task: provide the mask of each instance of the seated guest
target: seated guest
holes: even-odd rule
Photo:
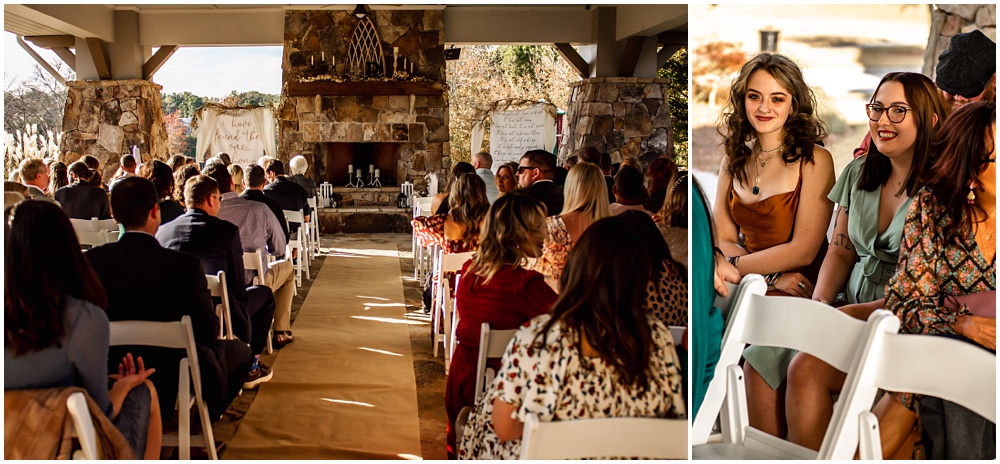
[[[600,167],[605,176],[605,181],[609,198],[609,204],[615,201],[612,194],[613,178],[609,175],[611,162],[609,155],[607,159],[608,169],[604,169],[604,153],[592,146],[584,146],[576,151],[576,153],[580,162],[590,162]]]
[[[174,191],[173,193],[174,201],[181,205],[185,205],[184,190],[187,180],[201,173],[196,165],[192,164],[186,164],[174,172]]]
[[[116,183],[112,190],[111,199],[115,217],[126,229],[119,241],[94,248],[85,254],[108,294],[108,319],[113,320],[179,321],[183,315],[190,316],[201,370],[202,393],[213,419],[218,419],[239,392],[252,361],[249,347],[244,342],[236,340],[218,340],[219,324],[201,263],[195,256],[163,248],[154,236],[161,223],[157,194],[152,183],[143,178],[128,178]],[[149,379],[158,387],[160,410],[173,411],[178,388],[178,363],[182,355],[176,350],[151,347],[116,347],[111,350],[115,360],[125,349],[142,354],[147,364],[157,371]],[[163,291],[164,282],[169,282],[173,291]],[[167,164],[154,160],[165,168],[169,170]]]
[[[268,165],[277,159],[272,156],[264,155],[266,156],[261,156],[257,161],[257,165],[261,167],[266,169]]]
[[[524,260],[539,256],[541,252],[540,244],[544,238],[545,217],[543,207],[538,201],[524,195],[512,194],[500,198],[492,206],[484,223],[480,248],[475,257],[463,266],[461,279],[457,291],[457,310],[460,318],[454,334],[458,342],[452,355],[445,396],[448,419],[447,440],[449,457],[453,459],[456,452],[455,421],[462,408],[473,405],[475,397],[476,371],[482,323],[487,322],[494,330],[509,330],[517,328],[537,315],[547,313],[557,296],[538,272],[526,270],[520,266]],[[499,369],[499,359],[491,359],[488,366]]]
[[[219,152],[216,156],[224,165],[224,166],[228,167],[233,164],[232,163],[231,158],[229,154],[225,152]]]
[[[26,198],[45,201],[53,202],[53,199],[45,194],[45,190],[49,187],[49,183],[50,179],[48,170],[45,166],[43,160],[39,158],[27,158],[20,163],[18,174],[20,178],[20,183],[27,187]],[[50,195],[55,192],[49,192]]]
[[[168,166],[175,172],[187,164],[188,158],[181,154],[173,154],[167,162]]]
[[[256,165],[251,165],[247,167],[244,179],[244,190],[240,197],[247,200],[258,202],[265,204],[278,220],[287,243],[290,236],[288,225],[281,207],[278,203],[264,194],[263,190],[266,180],[264,168]]]
[[[563,188],[553,183],[556,161],[555,156],[545,150],[530,150],[521,157],[517,168],[518,182],[521,193],[532,197],[546,205],[548,216],[559,215],[563,210],[564,197]],[[567,183],[570,181],[567,174]]]
[[[305,174],[308,169],[308,162],[303,155],[298,155],[289,160],[289,168],[292,174],[288,179],[303,188],[306,192],[307,198],[314,198],[318,197],[317,192],[317,186],[315,181],[306,177]]]
[[[644,245],[649,256],[653,261],[654,269],[649,276],[644,305],[647,312],[669,326],[688,327],[688,296],[687,273],[685,268],[671,256],[671,252],[655,224],[647,213],[639,211],[627,211],[618,216],[627,220],[630,228],[634,231],[634,240]]]
[[[265,174],[269,182],[264,188],[264,194],[279,204],[283,210],[294,211],[301,211],[303,215],[303,221],[309,222],[311,210],[307,202],[307,192],[301,187],[284,176],[284,164],[279,160],[274,160],[265,167]],[[296,233],[300,225],[299,223],[289,223],[289,233]]]
[[[672,257],[687,268],[688,266],[688,196],[687,192],[688,186],[688,173],[684,170],[676,176],[658,214],[653,218],[658,221],[658,226],[670,250]]]
[[[498,197],[508,192],[514,191],[518,187],[517,182],[517,171],[518,163],[508,162],[499,166],[495,176],[494,181],[498,191]]]
[[[431,202],[431,212],[435,215],[443,215],[448,213],[450,209],[449,196],[451,189],[455,182],[461,175],[469,173],[475,174],[475,168],[471,164],[463,162],[458,162],[453,167],[447,184],[442,192],[433,196]]]
[[[149,180],[152,182],[157,193],[161,224],[167,223],[184,213],[184,208],[172,198],[171,194],[174,189],[174,176],[168,165],[158,160],[150,160],[143,164],[139,171],[139,176]]]
[[[7,208],[23,201],[27,199],[27,189],[24,185],[17,182],[9,181],[4,182],[4,208]]]
[[[541,257],[528,263],[528,268],[544,274],[551,285],[556,285],[562,274],[570,250],[592,223],[610,215],[608,204],[604,201],[607,197],[602,173],[597,165],[587,162],[581,162],[571,169],[567,177],[565,208],[561,214],[549,217],[546,222],[547,230]]]
[[[113,186],[115,182],[124,178],[135,176],[136,174],[137,167],[135,159],[132,155],[123,155],[120,159],[119,164],[119,168],[114,177],[110,185]]]
[[[50,181],[46,190],[49,194],[54,194],[54,192],[60,188],[69,184],[68,172],[67,165],[60,161],[54,161],[48,165]]]
[[[605,152],[601,153],[600,162],[598,165],[601,169],[608,189],[609,197],[609,204],[615,201],[614,195],[612,193],[612,189],[614,181],[614,177],[615,169],[611,161],[610,154]]]
[[[577,164],[579,161],[579,156],[575,155],[568,156],[563,166],[567,171]]]
[[[275,303],[272,291],[264,286],[246,286],[243,262],[243,250],[237,226],[216,217],[221,206],[221,197],[217,183],[210,176],[198,175],[188,180],[185,186],[185,195],[188,211],[156,232],[156,238],[164,248],[193,254],[199,258],[206,274],[215,274],[219,271],[225,271],[231,309],[233,331],[237,338],[249,344],[255,359],[243,388],[250,389],[272,378],[271,368],[259,361],[259,355],[266,347],[267,335],[273,320]]]
[[[530,413],[537,414],[541,421],[558,421],[582,418],[627,417],[685,417],[678,357],[668,328],[643,307],[648,277],[656,266],[644,245],[633,239],[636,232],[623,217],[610,217],[595,222],[580,238],[578,246],[571,251],[567,268],[560,281],[562,291],[549,314],[538,316],[517,330],[491,388],[476,404],[461,441],[460,457],[470,459],[515,459],[519,454],[524,419]],[[580,164],[569,171],[571,176]]]
[[[628,166],[632,167],[642,172],[642,168],[637,158],[633,156],[626,156],[623,157],[618,169],[615,174],[616,176],[618,171],[620,171],[621,167]]]
[[[608,207],[612,215],[617,215],[625,211],[632,210],[642,211],[652,216],[652,213],[646,211],[643,205],[643,197],[645,192],[642,173],[630,166],[623,166],[619,171],[614,178],[614,184],[612,188],[615,201]]]
[[[262,250],[267,254],[280,258],[284,256],[286,242],[278,219],[264,204],[242,198],[232,191],[233,183],[228,170],[221,162],[206,166],[205,174],[217,181],[222,198],[222,204],[217,216],[237,226],[244,253]],[[290,260],[280,259],[271,262],[264,262],[263,276],[258,276],[261,283],[272,290],[275,300],[275,347],[281,348],[293,340],[290,328],[290,315],[295,283],[294,278],[294,268]],[[255,274],[251,269],[245,269],[246,282],[250,282]]]
[[[94,217],[102,220],[111,218],[110,206],[107,193],[101,188],[91,184],[90,179],[95,173],[83,163],[77,160],[68,167],[71,184],[61,188],[55,192],[55,198],[70,218],[83,219],[90,219]]]
[[[241,166],[234,164],[229,164],[227,168],[233,181],[234,187],[234,191],[238,195],[242,194],[245,187],[243,183],[244,176],[244,172]]]
[[[5,223],[11,226],[5,238],[5,327],[4,390],[59,387],[76,385],[84,388],[91,399],[125,436],[137,456],[147,459],[158,459],[162,437],[161,419],[155,389],[147,379],[156,369],[145,369],[143,357],[133,358],[131,353],[110,363],[117,366],[118,377],[113,381],[108,379],[109,323],[104,309],[108,302],[104,289],[81,252],[75,232],[66,215],[54,204],[37,201],[25,201],[12,208]]]
[[[673,160],[665,157],[658,157],[652,159],[645,173],[645,183],[647,186],[647,194],[643,204],[647,210],[655,213],[660,210],[671,186],[671,180],[678,174],[678,169]]]
[[[491,205],[494,202],[499,193],[495,183],[495,177],[491,169],[493,161],[491,155],[487,152],[478,152],[472,156],[472,164],[475,169],[476,174],[482,178],[486,187],[486,195]]]
[[[108,187],[103,181],[103,175],[100,169],[100,161],[95,157],[91,155],[85,155],[80,159],[93,173],[89,181],[91,185],[102,188],[106,192],[108,191]]]

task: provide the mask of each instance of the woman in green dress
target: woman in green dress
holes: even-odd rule
[[[838,204],[832,242],[822,265],[812,299],[825,303],[844,302],[859,307],[882,306],[886,285],[895,272],[906,215],[914,196],[922,185],[918,177],[931,163],[931,143],[936,139],[937,131],[951,110],[930,79],[918,73],[894,72],[883,77],[867,108],[872,141],[868,153],[856,159],[846,167],[828,198]],[[798,353],[788,367],[786,413],[789,441],[818,450],[833,412],[832,391],[839,391],[846,374],[806,353]],[[837,299],[840,293],[844,294],[843,300]]]

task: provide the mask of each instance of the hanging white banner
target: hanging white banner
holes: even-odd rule
[[[275,156],[274,118],[271,109],[262,107],[244,111],[225,111],[209,107],[201,110],[198,133],[197,159],[200,163],[222,151],[228,153],[234,164],[245,165],[252,164],[265,154]]]
[[[553,131],[546,130],[550,124],[554,130],[555,121],[545,110],[545,105],[538,105],[525,109],[509,111],[495,111],[490,115],[492,123],[490,129],[490,153],[493,159],[493,166],[494,170],[503,163],[510,161],[517,162],[526,151],[537,149],[552,150],[552,143],[546,140],[548,133]]]

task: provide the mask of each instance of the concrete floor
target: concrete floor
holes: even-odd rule
[[[412,255],[410,250],[411,238],[410,234],[372,234],[368,235],[325,235],[321,237],[321,248],[326,249],[356,240],[365,240],[394,245],[399,252],[400,274],[403,287],[407,318],[425,323],[410,325],[410,339],[413,358],[413,367],[416,381],[421,442],[421,452],[423,459],[446,460],[446,428],[447,418],[444,405],[445,378],[443,357],[433,358],[429,315],[423,314],[421,298],[422,290],[419,284],[413,277]],[[237,398],[218,422],[212,426],[216,442],[228,443],[238,430],[240,423],[256,396],[256,390],[247,390]],[[313,281],[304,278],[292,305],[293,332],[295,319],[303,302],[308,295]],[[313,276],[323,269],[324,257],[321,253],[310,265]],[[280,350],[270,355],[265,354],[260,357],[266,364],[271,365],[276,357],[280,355]],[[219,457],[225,459],[224,447]],[[171,451],[165,450],[164,456],[169,456]],[[275,372],[274,376],[280,376],[281,372]]]

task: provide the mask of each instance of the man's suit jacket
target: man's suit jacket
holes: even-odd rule
[[[200,260],[205,273],[213,275],[221,270],[225,272],[230,301],[233,332],[240,340],[247,341],[251,340],[251,323],[246,309],[247,295],[243,262],[243,250],[238,228],[231,223],[208,214],[203,210],[195,208],[188,211],[174,220],[161,226],[156,234],[156,238],[163,247],[172,250],[188,253],[195,256]]]
[[[128,232],[116,243],[107,244],[87,251],[85,255],[98,276],[108,296],[107,316],[110,321],[137,320],[166,322],[179,321],[184,314],[190,316],[203,377],[224,376],[225,370],[218,354],[218,337],[219,324],[208,288],[205,273],[199,260],[194,256],[162,248],[153,236],[140,232]],[[125,352],[132,352],[134,356],[142,355],[146,366],[156,368],[152,380],[156,386],[164,412],[172,410],[177,391],[178,364],[181,354],[176,350],[143,347],[139,348],[113,347],[109,354],[109,372],[118,373],[118,364]],[[206,386],[220,384],[206,381]]]
[[[63,209],[70,218],[89,219],[96,217],[100,219],[111,219],[111,212],[108,195],[104,190],[86,183],[79,182],[57,189],[54,195],[55,200],[59,202]]]
[[[264,187],[264,194],[279,204],[283,210],[297,211],[302,210],[304,216],[310,215],[311,210],[307,202],[307,193],[301,186],[289,180],[283,176],[279,176],[272,182]],[[290,225],[289,230],[293,232],[298,230],[298,224]]]
[[[265,204],[276,216],[280,224],[285,237],[286,243],[290,237],[290,233],[288,229],[288,225],[281,206],[275,201],[265,195],[263,191],[257,190],[246,189],[239,197],[247,200],[260,202]]]
[[[542,202],[547,208],[547,215],[550,216],[561,214],[564,202],[564,198],[562,188],[551,181],[541,180],[543,181],[537,181],[529,187],[517,190],[517,192],[530,196]]]

